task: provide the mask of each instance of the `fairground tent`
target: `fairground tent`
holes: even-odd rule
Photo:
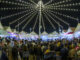
[[[5,31],[0,21],[0,36],[3,37],[9,36],[8,32]]]
[[[1,20],[0,22],[0,30],[3,30],[4,29],[1,23]]]
[[[25,31],[21,31],[19,35],[20,38],[22,39],[26,39],[26,32]]]
[[[80,23],[78,23],[77,28],[76,26],[75,32],[80,31]]]
[[[45,31],[40,35],[47,35],[49,34]]]
[[[69,27],[67,31],[67,33],[72,32],[71,28]]]
[[[11,28],[9,27],[5,30],[8,32],[12,32]]]
[[[9,36],[9,33],[8,32],[4,30],[0,30],[0,36],[3,37]]]
[[[37,40],[38,38],[38,34],[33,31],[30,33],[30,35],[32,40]]]
[[[80,38],[80,23],[78,23],[77,28],[76,26],[75,33],[74,34],[75,38]]]

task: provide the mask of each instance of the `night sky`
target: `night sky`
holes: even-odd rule
[[[20,12],[25,11],[30,9],[17,9],[13,10],[15,9],[11,10],[12,9],[8,10],[1,10],[1,8],[14,8],[23,7],[21,6],[11,4],[5,3],[0,2],[0,8],[1,6],[0,10],[0,19],[1,21],[3,26],[9,26],[10,21],[11,22],[17,19],[18,18],[19,18],[26,14],[26,13],[23,13],[18,15],[3,19],[1,19],[2,18],[6,16],[7,16]],[[70,27],[76,27],[78,23],[79,22],[70,18],[65,17],[57,14],[51,13],[57,16],[63,20],[69,23],[69,26],[64,23],[60,21],[58,21],[60,20],[51,15],[53,18],[63,26],[63,28],[59,26],[49,17],[49,18],[52,23],[52,25],[53,23],[56,29],[53,28],[50,24],[47,19],[44,15],[43,13],[43,18],[46,30],[45,28],[45,30],[49,33],[50,33],[56,30],[57,31],[60,29],[58,28],[64,29],[68,29]],[[78,11],[72,11],[60,10],[56,10],[52,9],[51,11],[58,12],[58,13],[62,13],[62,14],[71,16],[75,18],[78,18],[80,23],[80,4],[76,6],[75,6],[61,7],[64,9],[78,9]],[[38,12],[33,18],[29,24],[28,24],[24,30],[24,31],[29,32],[30,32],[30,28],[33,28],[34,24],[35,24],[36,18],[38,14]],[[27,17],[29,16],[25,16],[25,17],[21,19],[13,24],[10,25],[11,28],[14,29],[16,28],[14,27],[19,23],[20,23]],[[71,1],[66,3],[58,4],[61,5],[72,4],[75,3],[73,4],[77,3],[80,3],[80,0],[73,0]],[[15,29],[20,31],[21,31],[23,27],[26,23],[28,21],[31,17],[27,20],[26,21],[26,22],[25,22],[19,26],[19,30],[18,28]],[[38,33],[39,29],[39,20],[38,20],[35,27],[34,31]],[[20,0],[1,0],[4,1],[9,1],[11,2],[22,3],[18,1]],[[64,0],[53,0],[53,2],[52,2],[48,5],[62,1]],[[44,5],[46,3],[51,0],[42,0]],[[23,0],[21,1],[25,1],[32,4],[33,3],[28,0]],[[41,22],[42,26],[41,32],[43,32],[44,31],[43,26],[43,25]],[[38,3],[39,0],[32,0],[36,3]],[[61,8],[60,6],[59,8]],[[26,12],[28,13],[30,12]]]

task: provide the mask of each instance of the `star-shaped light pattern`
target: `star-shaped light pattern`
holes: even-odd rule
[[[60,28],[58,27],[64,28],[64,26],[68,27],[72,24],[69,22],[79,22],[79,15],[78,17],[79,12],[79,8],[80,4],[79,0],[57,0],[58,1],[54,0],[51,0],[44,2],[44,0],[36,0],[38,1],[34,0],[24,0],[26,1],[22,0],[0,0],[1,5],[0,9],[0,13],[2,13],[0,18],[1,21],[5,21],[5,19],[7,23],[11,26],[12,26],[17,29],[18,28],[21,30],[26,30],[28,26],[28,30],[29,28],[33,28],[32,29],[34,32],[36,28],[40,26],[36,26],[39,25],[39,20],[40,16],[39,16],[40,14],[39,13],[41,9],[41,29],[42,27],[44,31],[45,31],[51,27],[52,29],[53,27],[53,30],[57,29],[57,27]],[[40,6],[41,4],[41,8]]]

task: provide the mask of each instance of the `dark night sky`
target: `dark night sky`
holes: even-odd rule
[[[76,18],[76,17],[79,18],[79,21],[80,21],[80,5],[79,6],[67,7],[67,8],[74,8],[74,9],[78,9],[79,11],[78,12],[74,12],[73,11],[71,12],[71,11],[62,11],[61,9],[60,11],[56,11],[57,12],[72,16]],[[6,10],[4,11],[4,10],[0,10],[0,17],[4,17],[4,16],[11,15],[11,14],[17,13],[22,11],[25,11],[25,9],[19,9],[19,10]],[[0,21],[2,22],[3,26],[9,26],[9,24],[10,22],[22,16],[27,13],[24,13],[17,16],[14,16],[6,19],[4,19]],[[76,20],[73,20],[69,18],[65,18],[65,17],[58,15],[57,16],[58,16],[63,19],[64,21],[67,21],[70,24],[70,27],[76,27],[78,23]],[[44,23],[45,23],[46,30],[48,33],[53,32],[54,30],[49,23],[43,15]],[[29,32],[31,27],[32,28],[34,24],[33,22],[35,22],[35,20],[37,15],[33,18],[33,20],[28,24],[28,26],[25,28],[24,31]],[[10,4],[4,4],[4,3],[2,3],[0,4],[1,7],[9,7],[9,8],[12,8],[13,7],[14,8],[14,7],[19,7],[20,6],[10,5]],[[55,18],[56,21],[58,21],[63,26],[63,29],[68,29],[68,26],[67,25],[59,21],[58,19],[56,19],[55,17],[52,17]],[[65,3],[64,4],[77,3],[80,2],[80,0],[73,0],[71,2]],[[59,26],[58,27],[56,23],[54,23],[54,21],[51,20],[53,24],[55,25],[56,29],[58,32]],[[40,24],[38,23],[39,21],[38,21],[36,25],[35,32],[37,32],[38,33],[38,25]],[[11,28],[14,29],[16,24],[18,24],[18,22],[17,22],[11,25]],[[63,0],[55,0],[50,4],[55,3]],[[21,24],[19,30],[21,31],[23,26],[24,26],[25,22],[22,25]],[[43,0],[43,2],[44,4],[50,0]],[[27,16],[23,18],[19,21],[19,24],[21,21],[24,20]],[[8,1],[18,2],[15,0],[14,1],[13,0],[7,0]],[[35,2],[38,3],[39,0],[34,0]],[[23,0],[27,2],[31,2],[27,0]],[[42,32],[43,32],[43,29],[42,29]],[[18,30],[18,28],[16,28]],[[55,14],[56,15],[56,14]],[[43,27],[43,26],[42,26]]]

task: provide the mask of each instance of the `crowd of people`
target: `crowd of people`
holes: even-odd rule
[[[65,39],[52,41],[43,41],[39,40],[35,41],[34,39],[34,41],[22,40],[9,39],[5,38],[4,39],[0,37],[0,60],[80,60],[80,40],[79,39],[75,39],[71,40],[70,41]]]

